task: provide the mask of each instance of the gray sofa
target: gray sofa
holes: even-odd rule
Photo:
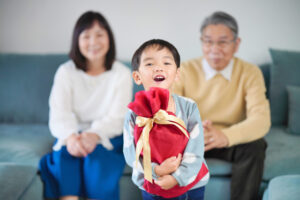
[[[12,199],[29,200],[42,199],[43,189],[42,183],[38,174],[38,163],[41,156],[50,151],[53,143],[54,139],[51,135],[47,125],[48,117],[48,99],[55,71],[59,65],[69,58],[65,55],[46,55],[0,54],[0,189],[0,199]],[[300,146],[298,145],[300,141],[300,136],[292,135],[287,132],[285,124],[271,127],[270,133],[266,137],[268,144],[267,156],[265,166],[264,179],[262,183],[262,193],[271,178],[285,174],[300,174]],[[207,160],[211,175],[210,181],[206,188],[206,199],[229,199],[230,195],[229,192],[231,168],[231,164],[218,160]],[[130,200],[141,199],[140,191],[132,184],[131,177],[131,170],[126,166],[123,176],[120,181],[121,195],[121,200]],[[270,82],[270,64],[261,66],[264,75],[267,87],[269,88]],[[135,86],[134,92],[142,88]],[[131,64],[124,62],[128,66]]]
[[[55,72],[59,65],[69,59],[66,55],[34,55],[0,54],[0,199],[13,200],[38,200],[42,199],[43,191],[43,186],[38,173],[38,164],[41,157],[51,150],[52,145],[55,139],[51,135],[47,124],[49,108],[48,107],[48,100]],[[136,187],[132,184],[130,172],[127,167],[120,182],[121,190],[121,200],[140,199],[140,194]]]

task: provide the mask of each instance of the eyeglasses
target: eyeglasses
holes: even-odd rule
[[[221,48],[225,48],[229,46],[231,43],[236,41],[236,39],[230,40],[226,40],[214,41],[207,39],[202,39],[201,37],[202,44],[206,47],[210,48],[211,47],[215,44],[219,47]]]

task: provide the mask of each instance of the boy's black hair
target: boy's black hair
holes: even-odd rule
[[[75,64],[78,69],[82,69],[83,71],[87,71],[86,60],[86,59],[82,54],[80,51],[79,46],[79,37],[81,33],[85,30],[89,28],[91,28],[94,23],[95,22],[99,23],[100,26],[106,30],[109,38],[109,49],[105,57],[105,66],[106,70],[110,70],[114,61],[116,56],[115,43],[113,34],[108,22],[103,15],[98,12],[91,11],[87,11],[80,16],[75,25],[73,32],[72,40],[71,49],[69,53],[69,57],[73,60]]]
[[[135,52],[132,58],[131,64],[133,69],[133,71],[138,71],[140,64],[140,59],[142,54],[147,48],[152,47],[157,47],[159,51],[160,50],[164,48],[167,48],[172,54],[177,67],[178,69],[180,66],[180,56],[176,48],[170,43],[164,40],[160,39],[152,39],[148,41],[147,41],[140,46]]]

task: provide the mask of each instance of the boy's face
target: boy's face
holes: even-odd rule
[[[149,47],[145,49],[141,56],[139,70],[133,72],[133,78],[137,85],[143,84],[145,90],[149,90],[151,86],[152,87],[158,87],[166,89],[170,89],[174,81],[178,79],[179,73],[179,68],[178,70],[172,54],[167,48],[165,48],[158,50],[158,47],[153,47]]]

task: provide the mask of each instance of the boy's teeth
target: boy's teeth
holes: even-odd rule
[[[163,81],[165,78],[162,76],[157,76],[153,79],[156,81]]]

